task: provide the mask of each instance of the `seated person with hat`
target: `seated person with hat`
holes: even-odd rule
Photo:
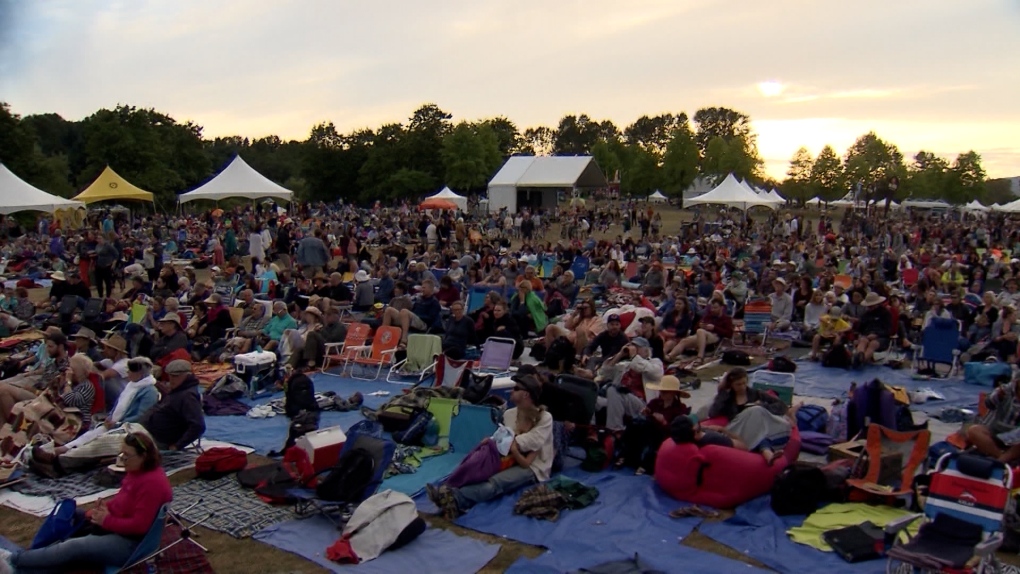
[[[203,360],[208,357],[217,355],[227,343],[225,339],[227,331],[235,327],[230,311],[222,301],[222,297],[217,293],[212,293],[203,303],[206,307],[205,313],[201,312],[201,306],[196,309],[197,325],[188,329],[188,334],[194,341],[192,356],[195,361]]]
[[[179,315],[171,313],[167,313],[164,317],[157,322],[157,332],[151,346],[149,355],[153,361],[158,361],[171,353],[178,350],[187,348],[189,340],[187,335],[182,329]]]
[[[457,488],[442,486],[427,485],[428,496],[440,509],[448,519],[455,519],[476,504],[497,498],[538,482],[550,479],[554,454],[552,414],[540,408],[539,422],[526,432],[515,434],[508,453],[515,461],[514,465],[494,475],[486,481]],[[515,386],[511,392],[511,400],[515,406],[503,413],[503,425],[510,430],[518,429],[518,418],[522,411],[530,411],[539,407],[542,388],[540,381],[533,375],[514,375]],[[537,456],[528,456],[535,452]]]
[[[856,343],[856,350],[852,358],[853,366],[858,367],[864,364],[874,362],[874,353],[886,351],[889,347],[893,327],[892,316],[888,308],[883,304],[887,299],[875,292],[869,292],[861,304],[865,310],[856,327],[859,337]]]
[[[624,430],[626,419],[638,416],[645,408],[645,389],[647,385],[659,384],[664,374],[663,362],[651,356],[651,349],[649,341],[642,337],[636,337],[617,354],[605,360],[595,381],[605,383],[605,396],[600,396],[597,400],[597,409],[606,408],[606,418],[605,427],[611,430]]]
[[[80,327],[76,333],[72,337],[75,347],[76,352],[86,356],[93,361],[98,361],[102,359],[101,351],[96,347],[97,341],[95,332],[86,327]]]
[[[794,307],[793,299],[787,291],[787,283],[782,277],[777,277],[772,281],[774,292],[769,297],[771,304],[771,322],[768,328],[773,331],[784,331],[790,329],[793,315]]]
[[[161,450],[182,450],[200,438],[204,434],[205,425],[199,381],[192,373],[192,365],[187,361],[178,359],[170,362],[164,370],[168,378],[162,393],[162,397],[157,404],[143,414],[139,422],[145,427]]]
[[[669,435],[670,426],[677,417],[688,414],[691,409],[680,400],[690,397],[690,393],[681,389],[681,384],[677,376],[667,375],[661,378],[660,382],[646,384],[647,390],[659,392],[659,396],[649,401],[638,417],[633,418],[627,423],[620,445],[621,456],[615,463],[616,469],[625,466],[637,468],[635,475],[640,475],[654,469],[656,456],[659,446]]]
[[[235,355],[249,352],[267,324],[269,320],[265,305],[259,303],[252,307],[251,313],[243,318],[234,336],[229,339],[219,357],[219,362],[227,362]]]
[[[112,412],[128,380],[128,365],[129,357],[127,341],[121,335],[114,335],[100,342],[102,359],[96,363],[98,373],[104,382],[105,412]]]

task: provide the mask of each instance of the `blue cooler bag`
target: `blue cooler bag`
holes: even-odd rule
[[[987,387],[993,387],[996,380],[1002,378],[1008,382],[1012,377],[1012,369],[1010,365],[1002,362],[969,362],[964,364],[964,371],[965,383]]]

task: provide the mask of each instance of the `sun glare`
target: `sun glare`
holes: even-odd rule
[[[781,82],[775,81],[765,81],[757,84],[757,89],[762,96],[769,98],[778,96],[782,94],[785,88],[785,87]]]

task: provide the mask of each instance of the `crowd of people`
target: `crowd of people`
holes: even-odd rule
[[[725,211],[697,213],[691,222],[666,225],[658,211],[644,203],[618,202],[495,214],[419,212],[410,205],[364,209],[342,204],[293,204],[288,212],[267,203],[186,215],[98,213],[84,230],[66,230],[44,216],[32,230],[5,219],[1,249],[9,281],[0,304],[0,327],[9,333],[44,328],[44,345],[3,362],[0,386],[0,416],[18,430],[20,406],[42,398],[83,413],[81,422],[64,444],[34,445],[32,459],[48,475],[75,471],[116,453],[127,436],[146,435],[158,449],[183,449],[202,435],[204,427],[195,363],[224,361],[255,350],[277,353],[283,378],[322,367],[326,344],[344,341],[350,316],[371,325],[400,327],[402,347],[412,332],[439,334],[444,353],[455,359],[469,357],[489,336],[513,339],[518,362],[528,346],[541,369],[520,368],[506,425],[518,432],[506,470],[478,485],[429,491],[449,515],[460,513],[475,503],[550,476],[552,439],[541,405],[542,382],[550,374],[564,373],[593,380],[600,386],[598,423],[622,437],[618,465],[653,472],[655,447],[670,435],[677,441],[718,444],[759,452],[770,462],[782,451],[795,409],[748,389],[746,372],[733,369],[724,380],[710,409],[696,417],[683,402],[686,392],[672,371],[697,367],[739,333],[745,310],[752,302],[768,302],[768,331],[812,347],[811,357],[850,368],[877,361],[889,349],[911,350],[931,321],[957,321],[960,350],[971,356],[1017,361],[1020,261],[1010,255],[1020,242],[1020,229],[1002,215],[975,217],[954,211],[923,213],[848,212],[839,219],[781,212],[760,218]],[[974,444],[997,457],[1014,452],[977,433]],[[27,295],[30,284],[51,280],[48,295],[35,304]],[[19,445],[8,436],[0,450],[13,457]],[[706,418],[727,421],[721,425],[701,425]],[[554,221],[566,232],[551,238]],[[468,294],[485,292],[478,304]],[[1008,401],[997,393],[994,408]]]

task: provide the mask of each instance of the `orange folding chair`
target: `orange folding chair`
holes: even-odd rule
[[[898,496],[912,492],[913,478],[920,471],[927,458],[931,437],[929,430],[907,431],[897,431],[873,423],[868,426],[865,447],[855,464],[859,469],[861,478],[851,478],[846,482],[853,490],[850,494],[850,501],[867,501],[873,497]]]
[[[353,355],[346,364],[365,367],[370,371],[374,367],[376,372],[370,377],[356,375],[354,368],[349,371],[350,377],[365,380],[378,380],[383,367],[390,367],[394,362],[394,356],[400,341],[401,328],[392,326],[386,326],[377,328],[374,339],[370,347],[365,346],[357,347]]]
[[[371,334],[371,327],[363,323],[353,323],[348,325],[348,330],[344,341],[339,343],[326,343],[323,361],[320,371],[324,374],[336,376],[343,376],[343,369],[337,374],[327,372],[333,363],[344,365],[355,355],[360,347],[364,346]]]

